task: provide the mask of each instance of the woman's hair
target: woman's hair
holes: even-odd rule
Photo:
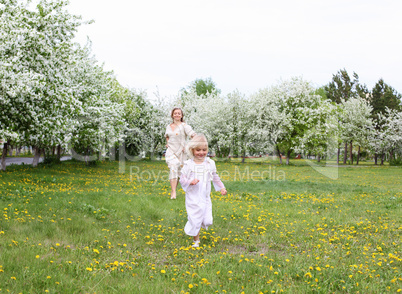
[[[180,110],[182,115],[181,120],[182,123],[184,121],[183,117],[184,119],[184,114],[182,109],[178,107],[175,107],[171,112],[171,117],[173,120],[173,115],[175,110]]]
[[[208,151],[208,143],[207,139],[204,134],[200,133],[198,134],[196,134],[189,142],[186,147],[186,151],[189,156],[189,157],[193,158],[194,157],[193,150],[199,147],[207,145],[206,146]]]

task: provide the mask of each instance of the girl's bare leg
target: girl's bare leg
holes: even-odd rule
[[[192,247],[199,247],[200,240],[199,237],[199,232],[197,235],[193,237],[194,245],[193,243]]]
[[[178,181],[177,177],[176,179],[172,179],[170,180],[171,188],[171,199],[176,199],[176,190],[178,182]]]

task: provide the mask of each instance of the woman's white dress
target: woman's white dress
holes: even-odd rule
[[[186,193],[185,203],[187,212],[188,220],[185,226],[184,230],[187,235],[196,236],[199,232],[201,227],[207,229],[213,222],[211,196],[210,198],[211,188],[211,181],[213,182],[215,190],[218,191],[225,187],[217,173],[215,162],[209,158],[206,158],[204,162],[200,164],[196,164],[192,159],[185,161],[180,178],[180,183],[183,189]],[[194,179],[198,179],[200,181],[195,185],[189,185]]]
[[[184,162],[187,158],[184,150],[187,137],[191,138],[195,133],[189,125],[185,123],[182,123],[173,130],[169,124],[166,129],[165,136],[169,138],[168,143],[168,147],[165,156],[165,160],[170,170],[169,179],[177,179],[180,175],[180,171],[182,166]]]

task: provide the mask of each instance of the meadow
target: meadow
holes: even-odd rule
[[[402,292],[402,254],[401,250],[402,214],[402,167],[364,165],[359,167],[310,166],[303,161],[291,161],[290,167],[260,160],[245,162],[217,162],[217,168],[229,194],[223,197],[217,192],[212,192],[214,223],[208,231],[201,230],[201,247],[192,249],[192,238],[184,234],[183,229],[187,219],[183,191],[179,190],[177,200],[170,200],[167,165],[162,161],[144,161],[122,163],[105,161],[88,167],[81,162],[68,161],[57,165],[23,166],[9,166],[0,177],[0,293],[395,293]]]

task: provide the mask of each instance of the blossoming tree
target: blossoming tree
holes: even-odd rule
[[[90,157],[94,160],[99,158],[104,148],[113,146],[118,141],[122,141],[126,123],[123,116],[124,112],[124,105],[111,100],[114,92],[115,81],[111,72],[104,71],[102,67],[97,65],[97,61],[90,56],[87,48],[83,48],[76,52],[77,59],[76,63],[78,67],[69,69],[76,73],[73,78],[76,82],[71,89],[74,94],[79,100],[81,104],[79,113],[73,117],[73,124],[70,132],[66,134],[65,142],[68,142],[73,149],[73,155],[77,157],[82,156],[87,164]],[[98,152],[98,156],[94,155]]]
[[[278,139],[278,148],[285,150],[287,157],[286,163],[289,164],[289,159],[292,150],[298,152],[302,150],[304,145],[318,145],[318,141],[313,144],[311,142],[313,138],[320,141],[327,139],[316,136],[307,135],[310,130],[317,126],[319,122],[323,120],[321,116],[324,108],[328,107],[328,103],[323,101],[320,95],[316,94],[314,89],[311,84],[300,77],[294,77],[288,80],[283,81],[276,86],[272,88],[272,95],[278,102],[279,111],[286,116],[287,123],[282,126],[282,131]],[[310,142],[305,138],[310,138]]]
[[[38,162],[40,151],[44,147],[57,145],[64,141],[64,135],[71,126],[73,116],[80,108],[79,100],[71,92],[72,80],[67,69],[71,66],[69,57],[74,54],[74,46],[72,39],[77,28],[81,23],[79,17],[71,15],[64,9],[66,2],[62,1],[49,2],[41,0],[34,10],[30,10],[28,4],[10,0],[5,0],[0,8],[1,19],[0,50],[0,86],[1,128],[8,129],[18,134],[22,143],[33,146],[36,150],[35,154],[34,165]]]
[[[344,142],[350,143],[350,160],[353,165],[353,156],[352,152],[353,148],[353,141],[358,145],[358,157],[359,159],[360,149],[362,147],[368,146],[368,139],[373,128],[373,123],[371,118],[371,114],[372,108],[367,100],[360,97],[355,98],[350,98],[348,101],[342,100],[342,108],[341,117],[342,131],[341,136]]]

